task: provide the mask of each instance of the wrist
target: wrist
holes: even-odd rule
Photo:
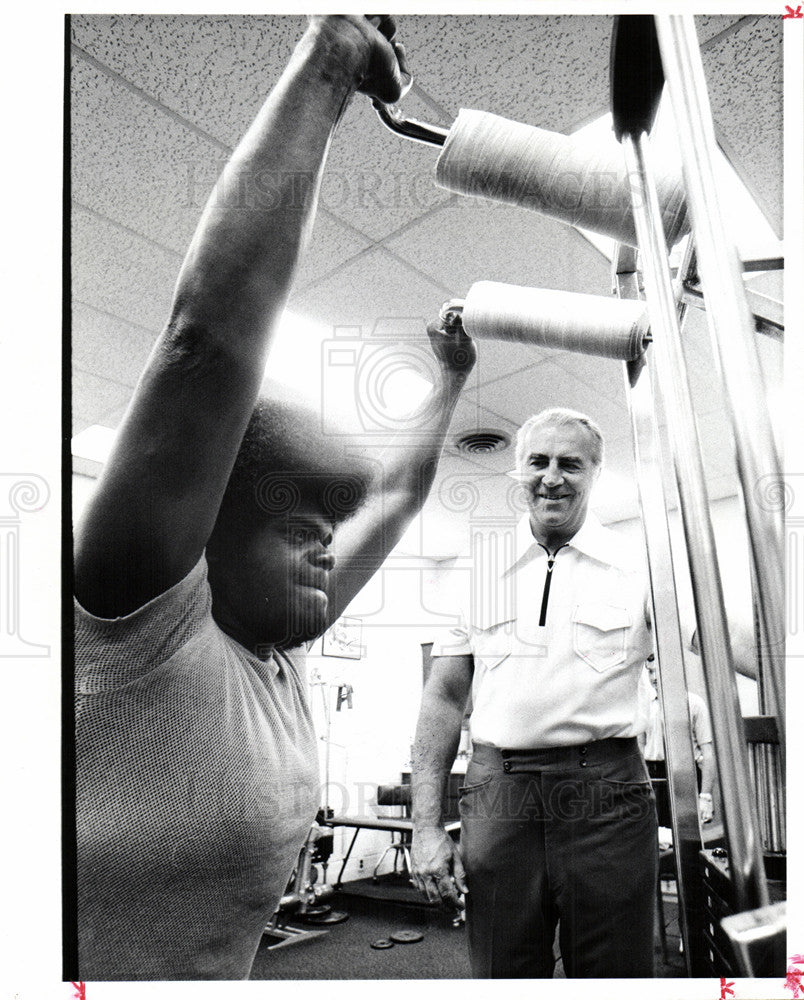
[[[348,96],[356,91],[365,74],[369,56],[368,49],[359,33],[346,26],[345,30],[335,28],[332,22],[335,18],[320,17],[311,20],[299,47],[308,64],[331,86]]]
[[[698,797],[704,799],[708,801],[712,801],[713,797],[711,793],[705,792],[700,792]]]
[[[431,834],[442,834],[444,831],[444,825],[442,820],[430,817],[417,821],[414,817],[413,826],[413,832],[420,836]]]

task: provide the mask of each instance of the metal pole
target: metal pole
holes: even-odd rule
[[[685,15],[662,15],[655,18],[664,71],[673,108],[682,159],[686,191],[707,302],[707,315],[714,352],[720,367],[729,414],[734,433],[738,469],[755,572],[763,642],[763,660],[767,664],[773,713],[777,717],[782,746],[784,742],[784,621],[783,526],[781,510],[762,508],[763,490],[771,480],[781,482],[782,468],[770,422],[755,339],[753,318],[746,301],[739,257],[727,229],[714,169],[714,130],[698,43],[692,18]]]
[[[626,392],[632,428],[635,464],[642,525],[648,561],[661,707],[665,722],[665,752],[677,877],[679,920],[687,975],[705,975],[708,969],[703,931],[705,926],[702,871],[699,862],[701,843],[697,806],[697,789],[682,645],[682,636],[663,477],[655,403],[650,374],[654,367],[653,346],[645,354],[646,368],[625,363]],[[620,298],[640,298],[635,273],[623,269],[636,267],[635,255],[630,259],[630,249],[620,246],[615,261],[615,287]]]
[[[662,389],[688,552],[699,636],[712,716],[732,875],[739,908],[748,910],[768,903],[768,896],[754,803],[745,801],[744,790],[750,787],[746,745],[740,711],[708,499],[691,398],[681,346],[681,337],[667,260],[667,252],[656,191],[649,165],[649,143],[645,132],[635,137],[625,133],[623,143],[629,175],[655,352],[657,373]]]

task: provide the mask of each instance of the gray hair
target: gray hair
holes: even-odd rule
[[[542,411],[530,417],[518,430],[516,440],[516,467],[518,471],[522,469],[528,438],[534,427],[541,426],[582,426],[589,435],[593,447],[592,460],[597,467],[602,466],[604,454],[604,445],[602,433],[598,425],[589,417],[583,413],[566,408],[554,407]]]

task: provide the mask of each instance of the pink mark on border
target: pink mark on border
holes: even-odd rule
[[[83,982],[72,982],[71,980],[71,984],[75,989],[74,1000],[86,1000],[86,984]]]
[[[789,5],[785,5],[786,13],[782,15],[782,19],[799,19],[804,18],[804,14],[802,11],[801,5],[796,6],[795,9]]]
[[[798,1000],[802,995],[802,990],[804,990],[804,984],[802,984],[802,977],[804,977],[804,969],[797,968],[797,966],[804,964],[804,955],[795,955],[790,957],[790,964],[787,970],[787,976],[784,984],[784,988],[789,989],[792,993],[794,1000]]]
[[[720,1000],[728,1000],[729,997],[734,997],[735,993],[732,988],[734,985],[734,981],[727,982],[725,978],[721,976],[720,981]]]

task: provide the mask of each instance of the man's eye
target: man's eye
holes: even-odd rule
[[[310,540],[311,536],[309,529],[301,528],[296,528],[291,530],[291,540],[297,544],[305,544]]]

